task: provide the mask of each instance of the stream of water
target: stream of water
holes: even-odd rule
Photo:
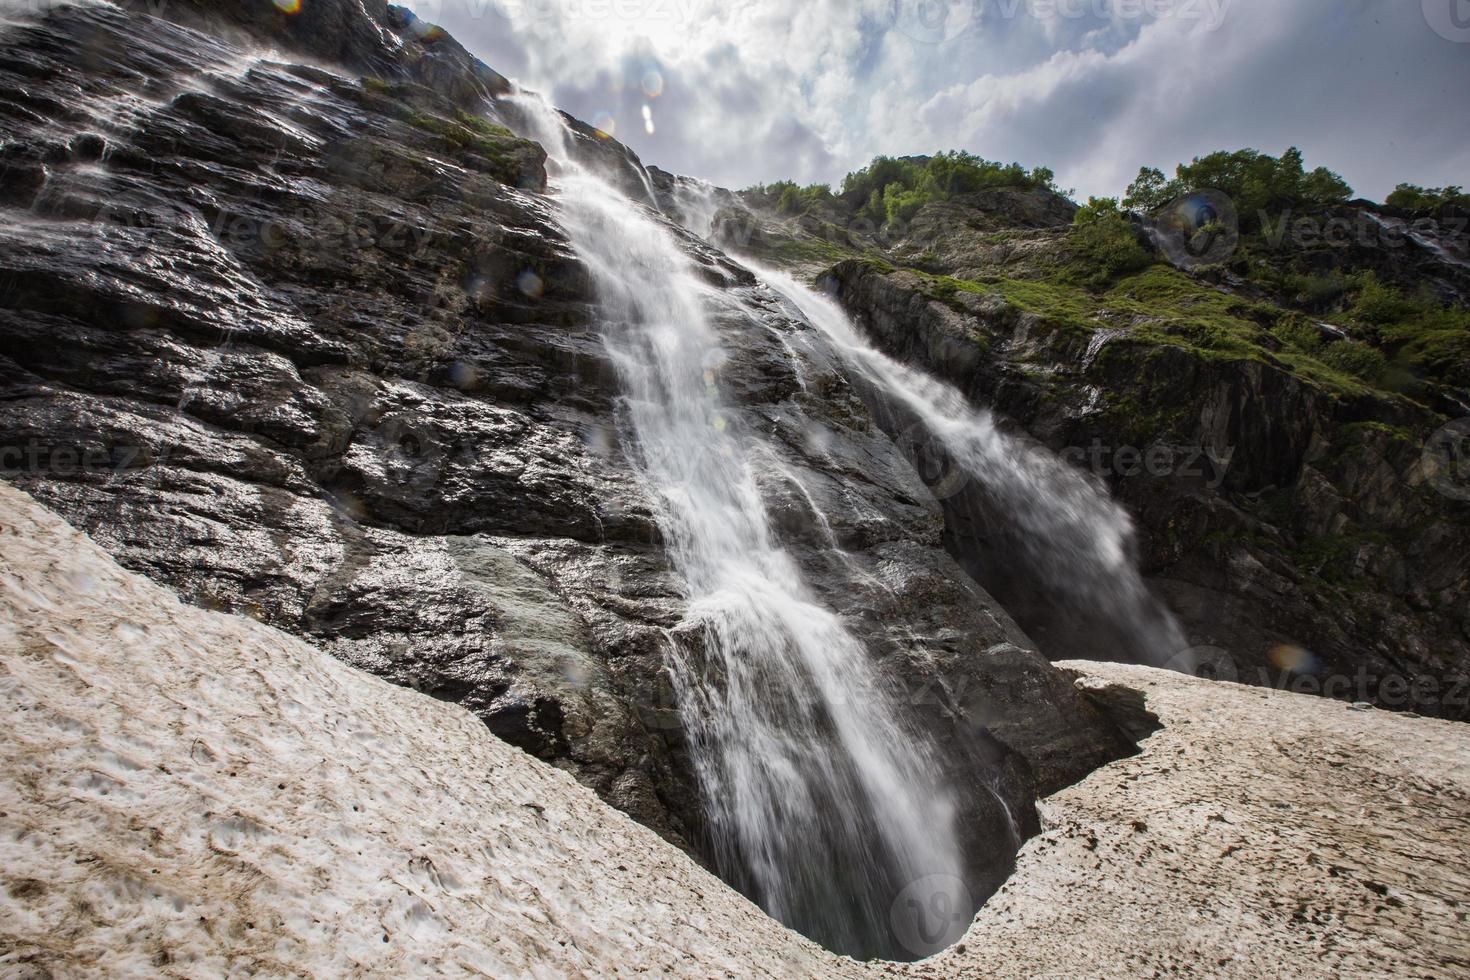
[[[531,131],[553,157],[553,184],[568,235],[597,284],[604,341],[621,377],[624,419],[636,448],[635,464],[652,492],[671,561],[688,591],[686,621],[670,635],[669,667],[703,793],[717,870],[775,917],[832,949],[858,957],[912,958],[952,943],[970,922],[967,914],[948,917],[945,935],[930,935],[931,923],[916,921],[929,908],[958,909],[967,901],[953,799],[939,776],[932,747],[908,728],[874,670],[868,652],[834,612],[822,605],[774,534],[751,467],[761,435],[743,430],[722,399],[718,367],[724,356],[708,312],[709,290],[671,230],[574,158],[572,137],[560,116],[532,95],[515,97]],[[926,948],[917,951],[904,937],[922,935]]]

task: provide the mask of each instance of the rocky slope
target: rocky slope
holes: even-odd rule
[[[601,342],[589,277],[561,231],[540,147],[512,134],[502,78],[402,9],[354,0],[313,0],[299,17],[201,1],[148,11],[146,5],[66,4],[8,26],[0,67],[0,424],[6,477],[54,507],[120,559],[202,606],[245,614],[309,639],[345,662],[473,711],[496,735],[569,772],[621,809],[697,855],[705,848],[700,803],[662,660],[669,631],[680,627],[684,596],[664,557],[651,503],[625,457],[615,376]],[[949,776],[962,793],[975,894],[987,894],[1008,872],[1016,838],[1036,831],[1033,800],[1134,749],[1130,739],[1070,683],[943,549],[944,514],[911,465],[852,392],[841,364],[800,316],[723,255],[684,235],[708,282],[728,351],[718,381],[736,409],[730,421],[761,444],[764,501],[819,597],[847,621],[942,753]],[[581,127],[581,148],[633,191],[644,186],[635,156]]]
[[[1470,314],[1470,240],[1459,212],[1413,215],[1362,202],[1276,218],[1275,235],[1254,231],[1212,264],[1175,268],[1140,228],[1127,271],[1109,275],[1073,218],[1077,209],[1047,189],[998,189],[928,203],[909,219],[878,228],[838,197],[779,212],[761,193],[722,203],[717,236],[729,246],[796,269],[829,289],[874,341],[893,356],[931,371],[1094,476],[1135,517],[1142,565],[1155,588],[1184,623],[1192,646],[1175,652],[1170,663],[1233,679],[1460,719],[1470,717],[1470,490],[1465,461],[1470,458]],[[1128,640],[1097,620],[1056,606],[1026,571],[1015,567],[1007,520],[972,486],[945,499],[947,547],[1052,656],[1134,658]],[[1387,366],[1360,377],[1344,367],[1376,351],[1390,351]]]
[[[780,927],[666,843],[561,773],[494,738],[470,713],[358,672],[291,636],[247,618],[197,609],[130,571],[22,493],[0,484],[0,692],[11,732],[0,748],[0,969],[10,976],[196,976],[202,973],[549,976],[1124,976],[1469,976],[1470,729],[1136,667],[1073,663],[1066,670],[1131,728],[1161,725],[1137,757],[1114,763],[1043,802],[1046,831],[1022,850],[1015,875],[955,948],[921,964],[862,964],[830,955]]]

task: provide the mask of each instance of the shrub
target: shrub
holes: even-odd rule
[[[1129,187],[1124,206],[1140,210],[1153,210],[1184,194],[1210,189],[1221,191],[1234,201],[1243,228],[1258,228],[1261,214],[1313,206],[1323,206],[1345,202],[1353,192],[1339,175],[1325,168],[1306,171],[1301,152],[1292,146],[1278,159],[1251,149],[1229,152],[1219,151],[1178,166],[1174,180],[1165,181],[1163,173],[1155,168],[1142,167],[1136,180]]]
[[[841,195],[860,215],[877,223],[906,221],[926,203],[948,199],[956,195],[997,188],[1054,189],[1054,172],[1042,166],[1029,171],[1017,163],[1005,165],[983,159],[964,151],[949,151],[926,157],[895,158],[882,156],[876,158],[864,169],[848,174],[843,183]]]
[[[741,192],[756,204],[777,210],[780,214],[791,215],[803,214],[814,204],[824,201],[832,200],[833,196],[829,185],[815,184],[802,187],[791,181],[779,181],[766,185],[756,185]]]
[[[1069,238],[1071,279],[1091,289],[1103,289],[1119,278],[1141,271],[1153,263],[1153,257],[1139,242],[1132,225],[1120,210],[1115,198],[1092,198],[1076,214],[1072,233]]]
[[[1284,319],[1273,328],[1272,333],[1285,345],[1306,354],[1315,354],[1324,342],[1321,330],[1313,324],[1297,317],[1289,317]]]
[[[1383,283],[1369,272],[1358,280],[1355,300],[1348,312],[1363,337],[1373,340],[1400,372],[1460,387],[1470,386],[1470,310],[1455,306],[1447,307],[1430,298],[1408,297],[1398,290]]]
[[[1341,340],[1330,344],[1317,355],[1322,362],[1333,368],[1361,379],[1371,384],[1376,383],[1383,374],[1386,366],[1386,359],[1381,351],[1365,343],[1351,340]]]
[[[1470,210],[1470,196],[1460,186],[1450,186],[1442,188],[1425,188],[1403,182],[1388,197],[1385,203],[1393,207],[1416,212],[1434,211],[1446,206],[1453,206],[1465,210]]]
[[[1292,302],[1317,312],[1324,312],[1333,307],[1349,289],[1349,283],[1336,271],[1325,274],[1287,274],[1282,281],[1282,287]]]
[[[1358,292],[1350,312],[1355,319],[1368,324],[1383,325],[1407,318],[1425,310],[1421,305],[1404,297],[1400,291],[1384,284],[1373,273],[1367,272],[1359,279]]]

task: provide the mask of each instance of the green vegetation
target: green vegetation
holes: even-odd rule
[[[972,308],[959,297],[964,292],[997,300],[987,318],[994,328],[1009,331],[1017,315],[1029,315],[1058,342],[1072,342],[1118,321],[1129,324],[1128,337],[1104,348],[1103,357],[1122,356],[1137,359],[1140,349],[1178,347],[1205,359],[1256,360],[1287,370],[1324,391],[1363,398],[1376,392],[1412,394],[1422,378],[1463,386],[1470,383],[1470,311],[1426,308],[1379,284],[1353,286],[1365,309],[1393,313],[1381,326],[1371,327],[1356,315],[1340,318],[1355,339],[1330,340],[1310,318],[1272,305],[1245,300],[1220,291],[1170,266],[1156,263],[1121,277],[1107,288],[1076,281],[1073,269],[1064,265],[1058,275],[1043,279],[988,277],[970,280],[906,270],[918,279],[925,294],[964,313]]]
[[[1366,588],[1368,583],[1364,581],[1362,571],[1357,567],[1355,559],[1359,552],[1366,549],[1379,549],[1391,544],[1391,539],[1383,532],[1357,529],[1330,536],[1308,538],[1290,552],[1294,564],[1320,582],[1332,586]]]
[[[390,95],[394,94],[399,90],[399,86],[395,84],[376,77],[362,77],[361,82],[363,88],[376,94],[385,95]]]
[[[851,257],[851,253],[828,241],[818,238],[803,238],[799,239],[779,239],[774,241],[753,243],[756,254],[763,254],[783,266],[806,264],[822,264],[831,265]]]
[[[835,200],[829,184],[817,184],[801,186],[791,181],[778,181],[771,184],[756,185],[741,192],[759,207],[776,211],[783,215],[800,215],[816,204]]]
[[[410,125],[435,135],[453,152],[472,155],[477,162],[461,158],[461,164],[473,167],[510,186],[540,186],[540,180],[535,178],[540,150],[535,143],[522,139],[507,129],[465,112],[456,110],[454,120],[438,115],[413,111],[405,117]]]
[[[1428,189],[1403,182],[1388,197],[1385,202],[1389,206],[1415,212],[1423,212],[1434,211],[1447,206],[1451,206],[1464,210],[1470,210],[1470,194],[1466,194],[1460,186]]]
[[[1336,270],[1325,273],[1299,273],[1278,269],[1273,264],[1251,270],[1251,277],[1279,294],[1285,303],[1305,310],[1323,312],[1333,309],[1353,286],[1349,278]]]
[[[879,225],[908,220],[927,202],[949,199],[955,195],[1002,187],[1028,189],[1040,187],[1054,189],[1054,173],[1045,167],[1027,170],[1018,163],[1004,165],[986,160],[964,151],[947,151],[928,157],[876,157],[868,167],[847,175],[843,183],[841,197],[861,215]]]
[[[417,112],[409,120],[412,125],[438,135],[461,149],[476,150],[495,147],[494,141],[509,139],[520,140],[509,129],[489,122],[479,117],[457,110],[455,122],[441,116]]]
[[[462,110],[456,110],[456,118],[460,125],[480,135],[501,138],[517,138],[513,132],[504,126],[493,123],[479,116],[468,113]]]
[[[1069,240],[1071,258],[1067,265],[1068,276],[1074,281],[1089,288],[1102,289],[1120,278],[1143,270],[1154,263],[1154,258],[1140,243],[1132,225],[1119,209],[1117,200],[1109,198],[1091,198],[1086,206],[1079,210],[1074,219],[1074,230]]]
[[[1286,315],[1271,331],[1289,352],[1306,355],[1335,371],[1384,390],[1412,394],[1424,380],[1461,387],[1470,386],[1470,310],[1443,306],[1431,297],[1409,297],[1368,273],[1334,277],[1333,287],[1348,304],[1334,320],[1351,335],[1351,340],[1330,340],[1314,324],[1298,316]]]
[[[1147,357],[1149,348],[1182,348],[1204,359],[1254,360],[1291,372],[1308,384],[1341,396],[1426,398],[1430,384],[1470,388],[1470,312],[1430,294],[1409,295],[1357,264],[1357,254],[1326,241],[1269,240],[1261,214],[1324,221],[1321,211],[1345,203],[1353,192],[1338,175],[1324,168],[1307,170],[1301,153],[1293,147],[1277,158],[1252,150],[1210,153],[1178,167],[1173,178],[1145,167],[1123,200],[1093,198],[1080,208],[1065,236],[1050,228],[1015,236],[1017,248],[987,249],[1010,234],[984,221],[923,224],[920,235],[903,226],[925,204],[988,188],[1054,188],[1051,172],[995,163],[961,152],[906,158],[878,157],[867,167],[848,175],[838,193],[826,185],[771,184],[746,192],[756,204],[797,220],[788,242],[779,232],[765,247],[779,262],[817,264],[853,258],[908,267],[931,298],[978,317],[989,333],[1012,330],[1016,317],[1028,316],[1057,343],[1075,344],[1099,329],[1126,324],[1127,336],[1104,349],[1102,359]],[[1242,223],[1240,245],[1224,265],[1181,272],[1158,258],[1124,209],[1155,208],[1185,193],[1210,188],[1229,194],[1237,204]],[[1420,211],[1466,201],[1460,187],[1422,189],[1406,183],[1390,199],[1399,207]],[[879,230],[871,239],[854,237],[851,229],[864,220]],[[1348,335],[1344,339],[1318,324],[1326,320]],[[900,244],[891,252],[888,236],[897,230]],[[966,279],[941,274],[969,268]]]
[[[1179,167],[1172,181],[1156,169],[1144,168],[1129,189],[1123,206],[1150,210],[1186,193],[1213,187],[1232,197],[1239,212],[1242,241],[1229,270],[1278,298],[1285,310],[1278,311],[1272,331],[1279,358],[1309,380],[1352,391],[1362,386],[1413,395],[1426,381],[1463,387],[1470,384],[1470,311],[1446,307],[1436,296],[1409,296],[1379,280],[1372,271],[1343,267],[1321,268],[1322,248],[1300,247],[1283,252],[1279,241],[1269,242],[1263,236],[1262,216],[1300,214],[1346,202],[1352,192],[1339,176],[1324,168],[1308,171],[1295,147],[1276,159],[1251,150],[1214,153]],[[1448,205],[1466,208],[1470,200],[1459,187],[1426,189],[1403,183],[1387,203],[1407,210],[1428,211]],[[1330,339],[1313,324],[1291,315],[1292,308],[1330,318],[1349,333],[1349,340]]]
[[[1363,342],[1351,340],[1340,340],[1327,346],[1318,357],[1327,366],[1345,374],[1355,377],[1371,385],[1377,385],[1384,375],[1387,364],[1384,354],[1379,350]]]
[[[440,116],[416,112],[408,118],[409,124],[437,135],[458,152],[472,154],[490,164],[489,172],[498,180],[513,185],[524,179],[529,159],[526,151],[535,149],[535,145],[518,137],[509,130],[462,111],[456,111],[457,122]]]
[[[910,219],[926,202],[948,200],[955,195],[996,188],[1054,188],[1054,173],[1044,167],[1028,170],[1017,163],[1006,165],[988,161],[964,151],[948,151],[929,157],[877,157],[864,169],[848,174],[838,195],[826,184],[799,185],[789,180],[753,186],[742,192],[755,206],[789,216],[804,214],[820,205],[831,205],[879,228]]]
[[[1117,283],[1114,287],[1102,294],[1063,279],[1046,280],[993,277],[971,280],[917,273],[927,296],[963,309],[955,297],[962,292],[997,298],[1001,303],[1000,322],[1008,328],[1015,315],[1028,314],[1060,337],[1084,338],[1111,322],[1123,321],[1131,324],[1127,345],[1164,345],[1190,349],[1208,357],[1264,359],[1269,356],[1265,330],[1257,321],[1266,308],[1256,307],[1202,285],[1170,267],[1156,264]]]
[[[1415,377],[1459,387],[1470,387],[1470,311],[1460,307],[1444,307],[1430,297],[1410,297],[1382,283],[1370,272],[1358,278],[1355,301],[1346,314],[1355,327],[1354,332],[1383,353],[1389,366],[1395,369],[1389,379],[1397,390],[1408,387]]]
[[[1292,146],[1278,159],[1251,149],[1216,152],[1178,166],[1174,180],[1169,180],[1156,168],[1142,168],[1137,178],[1128,188],[1123,205],[1132,210],[1152,211],[1183,195],[1208,189],[1220,190],[1234,201],[1244,231],[1260,228],[1261,216],[1306,207],[1317,207],[1346,202],[1353,192],[1338,174],[1322,167],[1307,172],[1300,150]]]

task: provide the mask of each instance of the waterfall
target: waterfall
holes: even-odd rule
[[[903,441],[933,442],[946,472],[927,475],[942,482],[935,493],[953,495],[970,481],[984,490],[1021,532],[1015,536],[1028,564],[1065,605],[1091,610],[1130,637],[1142,660],[1189,670],[1196,665],[1178,661],[1189,645],[1176,620],[1150,592],[1133,562],[1134,525],[1124,509],[1095,488],[1085,477],[1047,451],[1004,433],[988,411],[974,408],[956,388],[884,355],[862,336],[835,301],[777,270],[754,268],[764,280],[788,299],[845,357],[849,364],[887,401],[918,422],[919,436],[910,433]]]
[[[621,378],[623,419],[633,439],[633,463],[651,490],[670,560],[687,590],[686,620],[670,634],[668,665],[703,796],[717,870],[775,917],[834,950],[858,957],[912,958],[934,952],[960,938],[974,908],[963,881],[954,802],[938,773],[934,749],[906,726],[863,645],[819,600],[773,532],[753,471],[762,436],[743,429],[720,395],[721,343],[707,310],[713,288],[703,282],[671,230],[577,160],[563,119],[538,98],[527,94],[512,97],[531,133],[548,151],[565,229],[597,287],[604,342]]]
[[[691,178],[676,178],[673,189],[673,201],[681,216],[684,226],[700,237],[708,239],[712,233],[716,214],[719,209],[713,186],[706,182]]]

